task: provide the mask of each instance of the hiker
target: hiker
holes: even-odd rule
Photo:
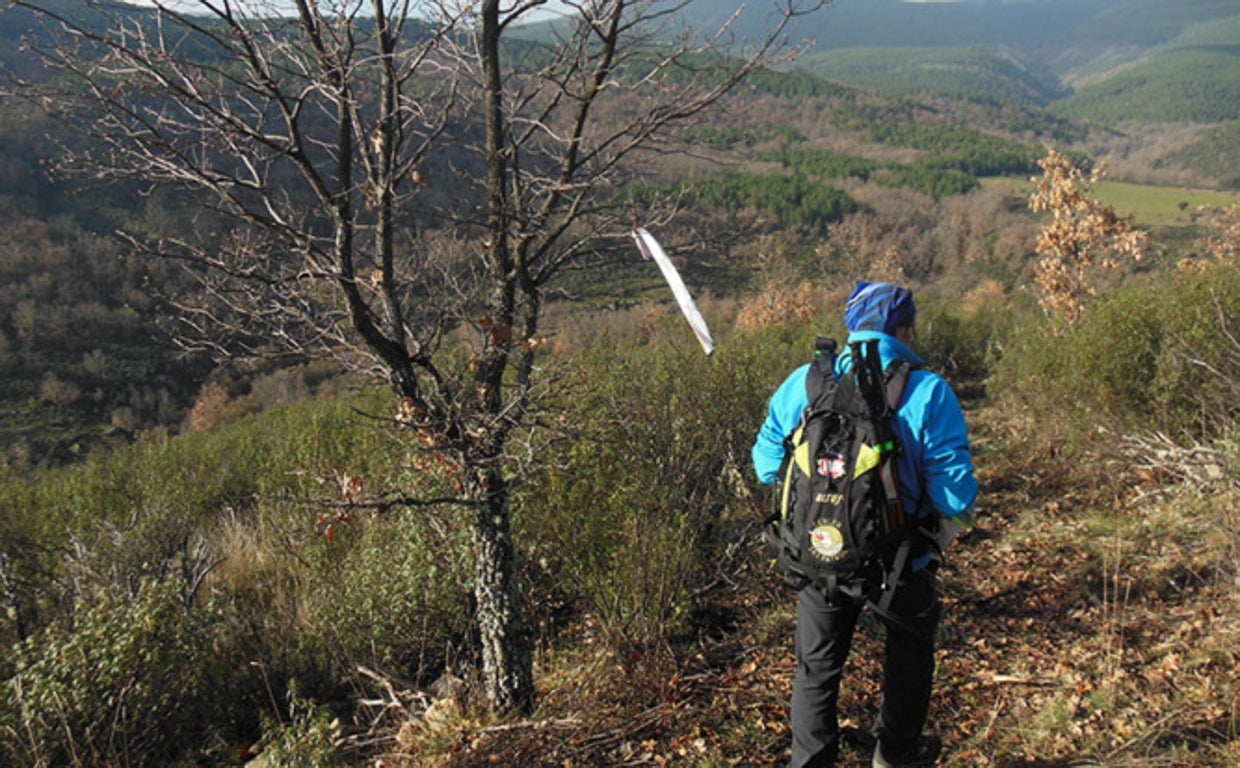
[[[961,525],[971,522],[977,489],[963,412],[955,394],[943,378],[927,369],[914,350],[915,307],[911,290],[890,284],[859,282],[848,300],[843,317],[850,335],[845,350],[833,361],[836,380],[851,370],[853,344],[875,341],[884,370],[892,361],[907,360],[912,367],[891,423],[902,450],[895,463],[904,511],[924,532],[913,536],[905,565],[884,611],[875,610],[885,627],[886,636],[881,709],[872,733],[877,737],[872,763],[873,768],[934,765],[942,748],[938,736],[921,734],[928,716],[934,661],[934,634],[941,614],[935,572],[941,552]],[[868,602],[840,589],[830,590],[810,584],[797,590],[796,663],[790,714],[792,740],[789,768],[815,768],[834,765],[839,752],[838,697],[843,671],[858,618]],[[815,366],[807,363],[793,372],[775,392],[751,453],[760,482],[774,484],[784,459],[785,441],[798,426],[809,399],[807,381]]]

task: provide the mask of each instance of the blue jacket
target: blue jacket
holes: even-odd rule
[[[902,401],[897,410],[894,425],[903,448],[898,467],[905,509],[912,515],[927,518],[936,513],[970,523],[978,491],[963,412],[955,393],[941,376],[923,368],[911,370]],[[784,381],[771,398],[767,415],[752,449],[753,465],[760,481],[769,484],[775,480],[784,454],[783,441],[797,426],[808,400],[805,380],[811,366],[807,364],[797,369]],[[878,338],[880,355],[884,368],[893,360],[904,359],[916,365],[925,365],[914,351],[891,335],[873,331],[859,331],[850,335],[848,343]],[[847,348],[837,358],[835,368],[837,377],[851,368],[851,357]]]

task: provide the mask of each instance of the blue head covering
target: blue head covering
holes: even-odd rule
[[[905,288],[886,283],[871,283],[859,281],[847,301],[844,317],[848,332],[867,331],[880,331],[891,335],[897,327],[914,325],[916,311],[912,292]]]

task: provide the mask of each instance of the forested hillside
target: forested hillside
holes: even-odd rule
[[[1233,121],[1240,118],[1240,77],[1235,42],[1240,34],[1240,14],[1167,28],[1167,39],[1160,40],[1140,60],[1129,62],[1105,56],[1091,62],[1076,74],[1076,93],[1053,106],[1058,113],[1105,122],[1135,119],[1156,122],[1177,122],[1186,121],[1206,123]],[[1111,24],[1098,26],[1113,30],[1124,21],[1116,17]]]
[[[17,468],[58,464],[79,459],[97,446],[123,443],[149,428],[176,426],[208,369],[199,361],[183,358],[157,323],[162,308],[150,289],[151,281],[170,278],[169,270],[133,259],[112,236],[113,221],[160,214],[157,202],[130,189],[105,187],[51,176],[57,151],[55,139],[64,130],[5,99],[0,104],[0,302],[0,436],[6,463]]]
[[[482,403],[539,379],[518,407],[441,432],[371,357],[345,354],[350,315],[318,290],[305,295],[330,354],[278,351],[277,280],[262,284],[270,303],[240,304],[274,330],[259,344],[238,321],[204,343],[185,328],[227,315],[232,294],[177,248],[140,250],[144,242],[198,245],[235,275],[248,272],[227,258],[262,240],[186,187],[104,179],[62,159],[95,145],[19,80],[74,86],[13,45],[0,45],[0,519],[0,763],[33,768],[115,766],[782,766],[787,760],[794,601],[766,560],[759,525],[770,504],[748,458],[773,388],[810,355],[817,335],[843,336],[841,305],[858,279],[894,280],[916,291],[918,353],[961,394],[982,490],[975,525],[960,537],[941,571],[946,609],[930,726],[945,739],[944,767],[1054,768],[1089,765],[1227,768],[1240,763],[1237,437],[1240,305],[1240,123],[1227,110],[1234,3],[1131,0],[928,3],[838,0],[806,66],[757,69],[709,110],[677,124],[644,155],[602,169],[608,227],[584,215],[566,229],[600,229],[565,256],[563,278],[537,296],[547,320],[533,336],[480,311],[493,241],[477,234],[483,210],[531,178],[556,193],[579,188],[526,164],[501,188],[470,187],[487,173],[479,111],[437,126],[452,140],[399,175],[412,198],[386,233],[404,283],[396,305],[428,304],[443,330],[407,356],[435,360],[426,379]],[[477,525],[511,513],[508,546],[533,660],[532,707],[498,711],[486,693]],[[841,702],[848,765],[869,765],[882,633],[867,615]],[[664,244],[714,333],[715,353],[703,356],[655,264],[642,260],[628,230],[640,223]],[[658,37],[629,52],[597,104],[601,132],[640,114],[648,93],[624,91],[669,52]],[[651,80],[657,95],[700,76],[724,78],[730,60],[697,51]],[[221,33],[215,46],[191,47],[211,83],[251,84]],[[503,50],[513,81],[558,57],[532,35]],[[316,162],[329,166],[336,113],[306,96]],[[517,416],[527,417],[504,451],[480,463],[505,475],[461,471]],[[535,354],[488,387],[478,377],[501,346]],[[352,201],[366,232],[382,202],[381,190],[360,183]],[[383,264],[366,261],[344,289],[381,295]],[[9,43],[33,30],[31,16],[5,7],[0,34]],[[1137,113],[1164,100],[1217,106],[1218,113]],[[407,81],[413,94],[436,93],[443,69]],[[259,160],[286,149],[265,121]],[[360,132],[371,161],[391,134]],[[330,216],[305,227],[332,244],[357,232],[329,237]],[[366,41],[376,28],[366,19],[343,28]],[[301,266],[281,276],[290,285],[318,276]],[[1111,203],[1099,202],[1111,181],[1129,182]],[[544,114],[517,125],[567,129]],[[289,201],[311,221],[312,193]],[[281,48],[280,64],[317,58]],[[488,507],[501,480],[511,495]]]
[[[1205,4],[1175,22],[1153,5],[1115,34],[1139,44],[1164,46],[1146,65],[1083,89],[1046,111],[1030,105],[1055,99],[1061,87],[1009,56],[991,99],[928,97],[942,86],[944,71],[983,73],[992,66],[963,66],[950,48],[867,48],[865,36],[853,36],[848,47],[822,54],[856,69],[859,84],[903,61],[916,69],[900,74],[900,98],[830,83],[801,71],[756,75],[729,112],[684,133],[682,139],[723,164],[649,169],[624,195],[635,202],[665,197],[684,186],[685,202],[731,216],[757,214],[755,234],[777,226],[821,235],[829,225],[866,208],[868,200],[854,188],[910,190],[937,200],[967,194],[987,175],[1029,176],[1044,145],[1075,146],[1133,180],[1230,188],[1240,179],[1240,150],[1228,114],[1227,67],[1218,48],[1231,23],[1199,21],[1222,11],[1219,5]],[[12,98],[0,97],[0,178],[7,225],[4,337],[5,398],[0,428],[5,452],[16,467],[62,462],[89,451],[93,445],[125,440],[152,428],[179,429],[211,367],[203,357],[186,356],[166,342],[168,328],[155,327],[165,313],[146,286],[152,265],[126,260],[110,235],[119,224],[155,228],[178,220],[209,238],[210,220],[193,216],[174,196],[122,184],[108,186],[56,171],[61,149],[80,140]],[[1198,119],[1162,108],[1153,92],[1202,95],[1217,129],[1110,133],[1096,128],[1128,117],[1110,107],[1121,92],[1151,120]],[[6,65],[14,77],[37,74],[36,57],[19,43],[38,28],[27,11],[11,8],[0,14],[0,34],[8,41]],[[703,285],[720,294],[736,293],[753,279],[745,260],[687,265]],[[576,286],[603,303],[634,294],[633,264],[621,264],[606,283]],[[853,24],[873,26],[877,17],[851,3],[828,9]],[[1046,21],[1057,30],[1103,12],[1106,2]],[[247,395],[254,372],[219,373],[233,395]],[[426,172],[443,179],[468,159],[441,155]],[[1039,96],[1014,103],[996,95],[1013,93],[1013,77]],[[82,280],[58,281],[66,257],[73,259]],[[1170,77],[1152,79],[1140,73],[1162,65]],[[162,269],[155,283],[167,287],[171,273]],[[923,71],[937,72],[937,86],[923,81]],[[298,383],[290,391],[312,391],[318,384]],[[1003,30],[998,17],[985,24]],[[955,13],[977,9],[969,2]]]
[[[800,21],[797,32],[815,41],[800,66],[827,79],[863,85],[894,96],[928,92],[989,101],[1039,105],[1078,119],[1216,122],[1240,117],[1240,69],[1234,44],[1240,9],[1235,3],[1216,0],[1094,0],[1025,0],[1017,3],[992,0],[914,3],[897,0],[839,0]],[[714,0],[697,0],[690,8],[713,25],[723,23],[733,10],[731,4]],[[752,10],[739,21],[742,36],[747,24],[757,23],[760,11]]]

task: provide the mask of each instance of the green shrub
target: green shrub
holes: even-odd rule
[[[340,723],[327,708],[301,696],[294,681],[290,686],[288,696],[288,716],[281,719],[267,719],[264,724],[261,746],[261,763],[264,768],[338,768],[347,765],[336,746],[341,734]]]
[[[45,552],[42,562],[28,570],[41,572],[47,583],[30,585],[37,590],[61,579],[66,561],[99,575],[112,574],[101,587],[122,585],[155,571],[162,571],[171,559],[179,558],[192,534],[218,518],[224,509],[248,509],[259,496],[311,495],[320,492],[319,478],[337,467],[367,477],[388,472],[398,459],[383,435],[351,410],[370,401],[341,400],[280,409],[215,430],[181,439],[145,442],[73,467],[47,472],[30,482],[12,478],[0,485],[0,501],[15,513],[7,519],[13,534],[33,543],[28,552]]]
[[[134,764],[161,762],[152,756],[189,748],[208,729],[257,728],[257,711],[268,708],[268,686],[278,691],[294,675],[321,690],[339,685],[352,671],[343,661],[420,658],[419,642],[442,656],[444,633],[460,632],[460,620],[444,622],[446,594],[459,601],[459,591],[410,577],[411,561],[425,556],[426,545],[408,534],[374,544],[377,554],[362,555],[359,548],[341,563],[315,557],[323,539],[314,522],[322,508],[313,501],[333,492],[330,482],[342,474],[363,477],[367,488],[378,488],[400,468],[401,455],[388,436],[353,409],[373,410],[386,401],[368,397],[282,408],[182,439],[143,443],[26,481],[8,477],[0,488],[0,502],[9,511],[0,525],[0,599],[0,637],[7,648],[27,637],[0,667],[3,679],[24,691],[0,722],[11,733],[48,735],[52,764],[69,749],[90,753],[82,760],[105,761],[121,755]],[[149,733],[136,725],[142,706],[157,714],[161,704],[128,691],[117,700],[134,723],[117,719],[112,742],[100,723],[108,687],[122,685],[124,670],[73,668],[57,649],[68,646],[86,654],[85,639],[131,622],[126,611],[167,609],[151,585],[218,600],[218,610],[183,611],[171,617],[184,623],[209,617],[219,623],[215,653],[234,664],[237,687],[229,701],[195,710],[194,733],[171,720]],[[154,637],[130,636],[132,650],[102,645],[100,654],[147,658],[167,645],[207,637],[172,621]],[[184,694],[191,696],[200,658],[185,652],[181,671],[174,657],[151,657],[149,675],[184,675]],[[230,526],[253,542],[232,552],[220,532]],[[306,626],[306,610],[335,602],[336,612],[313,615],[324,622]],[[51,708],[70,684],[82,697]],[[361,626],[365,606],[373,607],[382,621]],[[367,590],[400,598],[391,603],[367,594]],[[115,595],[142,595],[131,607]],[[259,660],[265,680],[245,660]],[[393,553],[399,542],[415,551]],[[416,591],[420,604],[404,595]],[[35,651],[47,643],[46,657]]]
[[[554,583],[553,589],[568,596],[598,618],[606,639],[615,645],[649,646],[664,639],[673,623],[687,616],[687,600],[695,541],[690,505],[703,467],[692,466],[685,434],[699,414],[681,413],[674,402],[676,373],[668,358],[678,354],[664,347],[644,347],[627,342],[611,346],[604,343],[584,353],[580,369],[590,374],[570,415],[574,438],[550,455],[552,469],[521,490],[517,535]],[[696,377],[704,364],[700,352],[695,361],[685,354],[678,355],[686,376]],[[678,480],[686,486],[673,489]]]
[[[1009,306],[994,302],[969,310],[964,309],[958,301],[939,298],[918,298],[918,315],[914,347],[930,368],[956,383],[966,381],[981,381],[987,377],[997,351],[1012,332],[1013,314]]]
[[[568,402],[567,422],[574,425],[573,438],[547,457],[549,469],[520,490],[517,537],[526,546],[531,569],[551,583],[548,588],[597,619],[605,640],[624,650],[657,647],[688,628],[695,592],[727,567],[727,553],[746,529],[753,530],[763,513],[763,501],[755,489],[749,453],[771,392],[787,373],[808,356],[813,334],[810,328],[772,330],[724,339],[711,359],[704,358],[695,347],[677,348],[661,340],[646,344],[602,338],[575,363],[582,376]]]
[[[1240,414],[1240,281],[1240,270],[1219,266],[1200,273],[1178,276],[1171,291],[1156,291],[1164,303],[1160,313],[1163,324],[1163,337],[1151,386],[1157,420],[1168,433],[1185,432],[1206,438],[1221,437]]]
[[[1038,409],[1043,418],[1108,425],[1118,431],[1144,429],[1197,438],[1216,436],[1234,419],[1240,406],[1235,383],[1240,372],[1240,348],[1235,340],[1240,321],[1240,271],[1218,267],[1205,273],[1168,275],[1117,290],[1094,301],[1075,330],[1056,328],[1044,319],[1031,318],[1016,328],[995,370],[996,390],[1012,405],[1020,403]]]
[[[387,517],[359,520],[335,527],[331,542],[322,539],[306,552],[309,563],[302,589],[309,633],[322,645],[342,654],[349,670],[358,664],[399,673],[413,679],[428,680],[441,673],[453,648],[461,648],[470,625],[469,586],[472,580],[471,552],[465,527],[444,518],[438,521],[449,537],[440,536],[419,511],[388,512]]]
[[[186,606],[178,583],[151,580],[143,582],[134,595],[105,593],[73,613],[73,621],[55,623],[14,648],[16,670],[7,687],[9,716],[14,722],[9,758],[12,765],[167,765],[190,745],[202,744],[206,731],[228,708],[227,678],[212,651],[214,617],[210,611]]]

